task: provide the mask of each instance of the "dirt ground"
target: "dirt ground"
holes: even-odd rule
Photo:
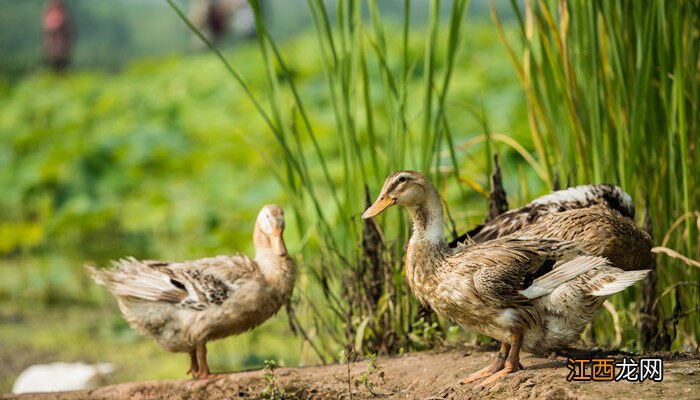
[[[525,354],[521,361],[526,369],[513,374],[479,392],[471,385],[459,385],[459,380],[490,362],[496,352],[483,350],[451,349],[391,357],[381,357],[377,359],[378,370],[369,374],[370,388],[361,383],[355,385],[354,381],[368,371],[368,361],[363,361],[352,365],[348,376],[348,365],[293,368],[280,368],[274,371],[275,383],[266,382],[264,372],[260,370],[221,374],[207,380],[194,380],[137,382],[114,385],[86,391],[14,396],[8,394],[0,395],[0,399],[133,399],[137,400],[148,399],[262,399],[266,398],[285,399],[414,399],[418,400],[463,399],[700,399],[700,354],[666,353],[655,355],[664,359],[664,371],[663,382],[567,382],[566,357],[554,356],[543,358]],[[276,395],[264,395],[272,389],[278,390]]]

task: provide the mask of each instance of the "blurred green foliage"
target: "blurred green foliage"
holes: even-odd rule
[[[72,65],[81,70],[95,69],[116,71],[136,59],[157,57],[201,49],[200,45],[162,0],[68,0],[68,5],[76,36]],[[0,84],[3,79],[14,81],[20,79],[25,73],[38,70],[41,63],[41,18],[46,0],[2,0],[0,4],[0,45],[3,55],[0,59]],[[274,35],[283,38],[289,37],[307,28],[311,22],[304,0],[270,0],[265,3],[265,16]],[[402,13],[403,0],[385,0],[378,6],[388,14],[396,16]],[[418,24],[424,23],[428,9],[416,3],[413,7],[413,21]],[[487,1],[474,1],[470,10],[471,15],[488,15]],[[230,31],[226,38],[218,44],[227,48],[239,44],[242,39]],[[191,2],[187,0],[176,0],[177,4],[187,10]],[[450,9],[447,1],[441,8],[445,12]],[[513,14],[504,6],[503,11],[507,17]],[[332,8],[335,0],[326,0]]]
[[[198,61],[186,72],[179,61],[173,60],[162,64],[140,65],[117,77],[82,75],[66,78],[44,75],[19,83],[3,101],[0,126],[3,142],[1,186],[5,194],[0,202],[4,210],[0,229],[15,233],[1,237],[0,253],[4,255],[69,252],[77,256],[102,262],[124,252],[147,256],[157,253],[158,246],[187,250],[186,243],[203,232],[212,233],[204,251],[211,251],[233,235],[234,242],[243,242],[249,235],[238,235],[250,225],[252,211],[240,206],[248,201],[257,206],[272,188],[261,183],[243,199],[237,193],[265,174],[261,171],[241,177],[226,161],[231,151],[242,165],[256,166],[255,152],[226,127],[236,125],[227,107],[236,107],[235,102],[225,98],[226,90],[213,79],[208,79],[206,62]],[[174,232],[186,232],[189,237],[171,238]]]
[[[105,70],[117,70],[132,59],[140,57],[155,57],[182,51],[193,46],[188,34],[179,24],[177,19],[164,8],[162,3],[155,1],[137,1],[121,0],[117,1],[71,0],[67,3],[76,38],[73,54],[72,64],[82,69],[97,68]],[[38,69],[41,62],[41,24],[45,0],[8,0],[0,2],[0,47],[4,53],[0,61],[0,75],[11,80],[17,80],[26,72]]]
[[[78,259],[102,262],[120,255],[181,258],[237,248],[248,250],[253,217],[263,203],[282,200],[282,192],[267,168],[280,154],[251,105],[217,62],[207,55],[135,63],[120,74],[82,73],[65,77],[41,73],[12,86],[0,100],[0,189],[4,195],[0,199],[0,232],[8,232],[0,237],[0,255],[7,258],[61,253]],[[494,129],[523,132],[523,111],[515,77],[490,30],[473,25],[459,63],[460,72],[454,79],[456,97],[450,105],[458,112],[461,104],[483,101],[486,109],[498,108],[498,118],[494,118]],[[313,36],[301,36],[288,45],[297,49],[288,62],[306,99],[328,109],[320,63],[314,61]],[[247,44],[230,53],[231,59],[248,79],[253,92],[261,91],[264,83],[256,48]],[[335,139],[331,115],[317,114],[314,119],[322,147],[330,147]],[[463,117],[459,131],[465,138],[480,129],[476,122]],[[483,175],[483,166],[473,174]],[[485,185],[486,177],[476,176]],[[526,133],[519,136],[527,143]]]

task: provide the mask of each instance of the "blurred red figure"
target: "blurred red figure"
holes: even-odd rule
[[[224,37],[228,28],[230,13],[228,5],[222,2],[210,2],[207,13],[206,23],[214,41],[219,41]]]
[[[196,27],[206,35],[212,42],[219,42],[226,38],[230,28],[234,27],[234,33],[243,38],[247,39],[251,39],[255,38],[255,24],[253,11],[248,3],[244,0],[192,0],[190,10],[190,18]]]
[[[62,70],[66,69],[69,63],[71,50],[73,41],[73,31],[67,7],[62,0],[49,0],[46,4],[42,20],[43,40],[43,57],[45,62],[52,68],[56,70]]]

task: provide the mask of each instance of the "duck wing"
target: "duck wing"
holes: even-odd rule
[[[553,192],[538,198],[518,209],[511,210],[499,215],[455,239],[449,246],[455,247],[457,243],[463,243],[469,239],[478,243],[511,234],[535,222],[544,216],[564,211],[591,207],[595,205],[603,205],[618,212],[626,218],[634,219],[635,209],[630,195],[625,192],[619,187],[608,184],[596,184],[594,185],[583,185]]]
[[[96,282],[107,287],[115,296],[130,297],[155,302],[166,302],[183,307],[200,310],[221,304],[230,297],[242,279],[251,278],[258,273],[257,266],[253,260],[244,255],[220,256],[182,262],[154,261],[150,260],[140,261],[131,257],[113,262],[114,268],[110,270],[100,269],[90,266],[85,266]]]
[[[481,245],[476,245],[468,249],[469,262],[476,266],[476,271],[473,276],[475,289],[479,297],[500,308],[531,305],[530,300],[546,295],[564,283],[593,268],[609,264],[605,258],[586,255],[571,242],[551,239],[534,239],[514,237],[506,237]]]

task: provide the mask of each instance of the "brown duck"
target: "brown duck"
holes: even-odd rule
[[[283,238],[284,216],[282,209],[274,204],[262,208],[257,218],[253,235],[256,258],[252,259],[244,255],[221,256],[181,262],[139,261],[131,257],[112,263],[117,267],[112,270],[104,270],[86,266],[89,272],[98,284],[103,285],[117,298],[120,309],[128,323],[141,334],[153,337],[166,350],[174,352],[188,352],[190,356],[189,373],[198,378],[210,376],[206,356],[206,342],[241,333],[256,327],[276,313],[288,300],[293,290],[295,278],[295,266],[288,255]]]
[[[622,216],[634,220],[635,211],[631,197],[619,187],[608,184],[595,184],[591,185],[583,185],[555,191],[546,195],[541,196],[520,208],[504,212],[492,218],[457,238],[452,244],[459,242],[464,242],[469,239],[475,242],[481,242],[512,233],[536,222],[541,218],[549,215],[570,210],[587,208],[597,205],[603,205],[619,212]]]
[[[607,297],[622,290],[643,278],[648,271],[626,271],[612,266],[606,258],[589,255],[571,241],[517,233],[482,243],[450,247],[444,238],[444,221],[440,198],[433,185],[420,172],[402,171],[390,175],[386,180],[378,198],[363,214],[363,218],[371,218],[394,204],[402,205],[408,209],[413,222],[413,228],[406,255],[406,276],[413,293],[423,304],[431,306],[438,314],[451,319],[467,330],[491,336],[503,343],[494,364],[472,374],[461,382],[466,383],[489,376],[480,386],[489,385],[509,373],[522,368],[519,361],[520,350],[541,353],[561,348],[577,340],[584,326],[593,319]]]
[[[606,257],[615,266],[627,271],[646,269],[653,267],[654,256],[651,251],[653,244],[651,237],[645,232],[637,227],[634,222],[635,209],[630,196],[619,187],[607,184],[579,186],[553,192],[538,198],[520,208],[508,211],[497,216],[456,239],[450,245],[454,247],[459,243],[475,242],[480,243],[517,232],[521,235],[532,237],[543,237],[574,241],[583,250],[592,255]]]

